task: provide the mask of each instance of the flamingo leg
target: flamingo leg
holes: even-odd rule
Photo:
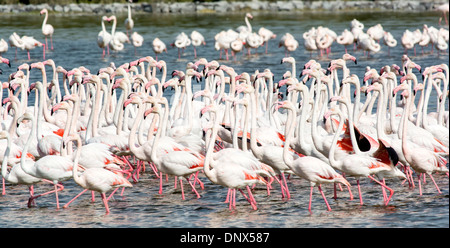
[[[182,199],[185,200],[184,190],[182,180],[181,176],[179,180],[180,180],[180,186],[182,193]]]
[[[247,189],[251,203],[252,206],[254,210],[257,210],[256,201],[249,187],[247,185]]]
[[[2,195],[5,195],[6,193],[5,182],[5,178],[2,178]]]
[[[381,182],[377,180],[373,177],[369,175],[368,177],[379,184],[384,188],[385,188],[390,191],[390,194],[388,198],[387,197],[387,201],[385,201],[385,205],[387,206],[394,193],[394,190],[390,188],[385,184],[384,184]]]
[[[362,197],[360,183],[358,178],[357,180],[357,184],[358,190],[360,201],[360,205],[363,205],[363,202]]]
[[[189,183],[196,194],[198,199],[199,197],[200,199],[200,196],[196,189],[195,188],[195,187],[189,179],[187,179],[188,183]]]
[[[308,209],[311,213],[311,205],[312,201],[313,189],[314,186],[311,186],[310,189],[310,196]]]
[[[52,36],[50,37],[51,43],[51,50],[53,50],[53,47]]]
[[[89,189],[85,189],[82,191],[76,196],[63,206],[63,208],[66,208],[76,199],[88,190]]]
[[[284,172],[281,173],[281,174],[285,188],[286,192],[287,198],[290,199],[290,194],[287,184],[286,178]]]
[[[57,188],[57,184],[55,182],[54,187],[56,199],[57,209],[59,209],[59,200]]]
[[[106,197],[105,193],[101,193],[101,195],[106,211],[106,213],[109,213],[110,212],[108,204],[108,201]]]
[[[419,195],[422,196],[421,180],[421,173],[418,174],[419,184]]]
[[[225,203],[228,203],[230,201],[230,197],[231,189],[229,188],[227,193],[227,197],[226,198]]]
[[[318,185],[318,188],[326,204],[328,211],[331,211],[331,207],[329,205],[325,195],[323,191],[322,190],[320,185]]]
[[[441,192],[439,188],[432,175],[430,173],[429,175],[433,182],[435,186],[438,191],[439,194],[441,194]]]
[[[163,181],[162,172],[160,172],[160,185],[159,192],[157,193],[162,194],[162,189]]]

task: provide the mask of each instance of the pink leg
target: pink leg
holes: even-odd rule
[[[354,198],[352,193],[351,190],[350,186],[347,186],[349,192],[350,198],[350,200],[353,200]]]
[[[54,187],[56,198],[57,209],[59,209],[59,199],[58,195],[57,191],[58,193],[56,184],[55,182]]]
[[[321,193],[324,200],[327,206],[328,211],[331,211],[331,208],[328,203],[325,196],[324,192],[322,190],[320,185],[318,185],[318,188],[320,192]]]
[[[180,186],[182,193],[182,199],[185,200],[184,190],[182,180],[181,176],[179,180],[180,180]]]
[[[421,174],[423,173],[419,173],[418,175],[419,183],[419,195],[422,196],[421,180]]]
[[[441,192],[439,188],[432,175],[430,173],[429,175],[433,182],[435,186],[438,191],[439,194],[441,194]]]
[[[360,205],[363,205],[363,203],[361,191],[359,179],[357,179],[357,183],[359,196],[360,200]]]
[[[285,174],[282,172],[281,174],[284,184],[286,192],[287,198],[290,199],[290,194],[287,184]]]
[[[2,178],[2,195],[6,195],[5,180],[5,178]]]
[[[387,206],[394,193],[394,192],[395,191],[390,188],[385,184],[384,184],[377,180],[373,177],[369,175],[368,177],[379,184],[384,188],[385,188],[390,191],[390,195],[389,196],[385,202],[386,207]]]
[[[247,189],[249,196],[251,202],[250,202],[254,210],[257,210],[257,207],[255,198],[254,198],[252,193],[249,187],[247,185]]]
[[[50,37],[51,43],[51,50],[53,50],[53,47],[52,36]]]
[[[311,212],[311,208],[312,198],[313,190],[313,186],[311,186],[310,189],[310,197],[308,210]]]
[[[277,176],[274,176],[275,180],[278,180],[276,181],[280,184],[281,190],[282,198],[285,198],[285,192],[284,194],[285,190],[285,189],[282,182],[279,180]]]
[[[195,187],[191,182],[189,179],[187,179],[188,183],[189,183],[196,194],[198,199],[199,197],[200,199],[200,196],[196,189],[195,188]]]
[[[115,193],[119,188],[115,188],[117,189],[114,189],[108,197],[107,199],[109,202],[110,198],[112,198]],[[94,195],[94,193],[92,190],[92,195]]]
[[[163,183],[162,172],[160,172],[160,185],[159,192],[157,193],[162,194],[162,187]]]
[[[230,197],[231,189],[229,188],[227,193],[227,197],[226,198],[225,203],[228,203],[230,201]]]
[[[67,208],[72,202],[88,190],[86,189],[84,189],[84,190],[80,192],[80,193],[67,203],[63,206],[63,208]]]
[[[233,189],[233,197],[232,195],[233,203],[233,208],[236,209],[236,189]]]
[[[105,193],[101,193],[101,195],[106,211],[106,213],[110,213],[109,207],[108,204],[108,199],[107,201]]]

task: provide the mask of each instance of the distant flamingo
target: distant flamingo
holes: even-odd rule
[[[346,54],[347,52],[347,46],[353,44],[355,39],[352,32],[351,32],[347,29],[345,29],[340,36],[338,36],[336,41],[337,41],[338,44],[344,45],[345,51]]]
[[[43,47],[43,58],[45,61],[45,55],[46,45],[40,42],[32,37],[26,36],[22,36],[21,39],[23,41],[23,45],[22,49],[23,49],[27,50],[28,58],[28,60],[31,60],[30,55],[30,50],[34,49],[37,47]]]
[[[131,36],[131,41],[135,49],[135,55],[136,53],[136,49],[137,47],[141,47],[143,44],[144,39],[142,35],[138,34],[137,32],[133,32]]]
[[[40,12],[41,16],[42,14],[46,14],[45,15],[42,25],[42,33],[44,34],[46,42],[46,47],[48,51],[48,48],[47,37],[50,37],[51,43],[51,50],[53,50],[53,45],[52,38],[54,31],[54,29],[52,25],[51,24],[47,24],[48,16],[48,10],[44,8]]]
[[[103,50],[102,58],[104,58],[105,54],[105,48],[107,49],[107,53],[109,56],[109,44],[112,38],[112,35],[107,31],[106,30],[104,22],[109,20],[107,16],[102,16],[102,22],[101,20],[102,29],[103,30],[98,33],[97,42],[98,46]]]
[[[268,43],[270,39],[274,39],[276,38],[276,34],[275,34],[270,30],[266,28],[262,27],[258,30],[258,34],[261,36],[266,47],[265,49],[265,53],[269,52],[268,51]]]
[[[445,4],[440,5],[435,9],[438,11],[442,12],[443,16],[444,16],[446,25],[448,26],[449,22],[448,24],[447,14],[449,13],[449,3],[445,3]],[[439,21],[439,25],[441,25],[441,21],[442,17]]]
[[[164,50],[167,54],[167,49],[165,43],[158,38],[155,38],[152,43],[152,47],[154,52],[155,52],[155,60],[158,60],[157,55],[163,52]]]
[[[22,50],[24,49],[24,45],[22,40],[20,36],[15,32],[9,36],[9,43],[11,47],[15,47],[15,60],[17,57],[17,48],[21,48]]]
[[[129,34],[132,30],[134,26],[134,22],[131,15],[131,6],[132,0],[128,0],[128,17],[125,19],[124,23],[126,28],[127,36],[129,36]]]
[[[189,37],[183,32],[182,32],[176,36],[174,43],[171,44],[171,46],[174,46],[178,48],[178,57],[180,60],[181,55],[181,51],[184,51],[185,48],[191,44],[191,41]]]
[[[8,44],[4,39],[0,39],[0,56],[4,53],[8,51]]]
[[[191,38],[192,44],[194,48],[194,57],[197,58],[197,54],[196,47],[202,45],[206,45],[205,39],[202,34],[195,30],[193,31],[192,31],[190,36]]]

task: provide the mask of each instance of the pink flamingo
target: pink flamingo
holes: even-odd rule
[[[330,165],[315,157],[311,156],[304,156],[293,159],[293,157],[289,155],[289,145],[295,125],[293,123],[293,113],[295,112],[295,108],[291,101],[285,101],[278,104],[277,108],[284,108],[288,110],[288,119],[286,127],[290,127],[287,131],[286,141],[283,150],[283,160],[294,173],[300,177],[310,181],[311,187],[309,205],[308,211],[311,211],[311,207],[313,188],[316,184],[326,204],[328,211],[332,211],[321,188],[321,184],[336,183],[342,183],[348,187],[351,195],[350,187],[350,183],[341,175],[334,170]]]
[[[121,173],[117,171],[113,171],[102,168],[93,168],[85,169],[83,173],[79,176],[78,169],[78,161],[80,157],[82,144],[80,137],[76,134],[71,134],[64,142],[65,146],[69,142],[73,140],[77,141],[77,149],[73,163],[72,170],[73,178],[76,183],[85,189],[73,199],[67,203],[64,207],[65,208],[75,199],[83,193],[89,190],[95,191],[100,193],[106,210],[106,214],[110,212],[108,205],[108,201],[106,197],[105,193],[115,188],[124,187],[132,187],[132,185]]]
[[[40,11],[40,15],[45,14],[45,16],[42,25],[42,33],[44,34],[46,43],[47,51],[48,49],[47,37],[50,37],[51,43],[51,50],[53,50],[53,45],[52,38],[54,31],[54,29],[52,25],[51,24],[47,24],[48,16],[48,10],[44,8]]]
[[[436,153],[422,147],[408,147],[407,142],[407,131],[408,127],[407,122],[408,118],[404,116],[402,126],[403,126],[402,133],[402,150],[405,157],[407,161],[414,170],[418,173],[419,183],[419,194],[422,195],[421,180],[421,175],[425,174],[426,175],[430,176],[438,192],[438,193],[442,193],[441,192],[432,175],[432,173],[437,172],[444,172],[448,175],[449,171],[447,167],[446,168],[447,161]],[[393,92],[395,95],[398,91],[403,90],[402,96],[407,99],[406,107],[403,113],[404,115],[408,114],[412,102],[407,100],[410,96],[410,90],[408,84],[403,83],[395,88],[394,88]],[[414,74],[406,74],[409,79]]]

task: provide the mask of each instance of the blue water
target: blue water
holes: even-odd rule
[[[206,188],[199,191],[202,197],[198,199],[187,190],[186,200],[182,202],[180,189],[173,190],[173,178],[165,182],[163,195],[158,194],[158,180],[148,167],[131,189],[126,189],[122,197],[118,193],[110,203],[111,214],[107,215],[98,195],[94,203],[90,202],[90,195],[86,194],[76,201],[67,209],[56,210],[54,194],[37,200],[37,207],[27,208],[28,192],[26,186],[6,185],[6,195],[0,197],[0,227],[139,227],[261,227],[274,228],[313,227],[323,228],[336,227],[378,228],[395,227],[422,228],[427,227],[449,227],[449,188],[447,175],[436,175],[435,179],[443,194],[439,195],[428,177],[424,189],[424,194],[420,196],[417,188],[412,189],[399,181],[391,180],[386,182],[396,191],[389,205],[384,207],[380,187],[366,179],[361,180],[364,206],[359,205],[355,179],[349,178],[356,199],[349,202],[348,191],[338,192],[338,200],[332,200],[333,186],[322,186],[333,211],[327,212],[321,196],[315,188],[312,206],[312,213],[308,212],[309,183],[296,177],[291,177],[288,182],[293,198],[289,200],[281,200],[279,187],[275,184],[271,195],[267,196],[264,187],[257,187],[254,192],[258,205],[258,210],[254,212],[242,196],[238,195],[237,211],[230,211],[225,201],[227,190],[223,187],[211,184],[205,176],[200,176]],[[144,45],[135,51],[129,43],[124,51],[101,58],[101,51],[96,44],[97,34],[101,29],[100,16],[66,15],[50,16],[49,21],[55,28],[54,41],[54,50],[47,52],[46,56],[68,70],[83,65],[94,73],[111,62],[120,65],[148,55],[154,56],[150,42],[157,36],[168,45],[168,52],[157,57],[167,62],[169,72],[175,69],[184,70],[187,62],[194,61],[193,49],[189,46],[178,60],[178,49],[169,47],[176,35],[182,31],[189,33],[195,29],[205,36],[207,45],[198,49],[199,56],[234,67],[237,73],[260,71],[270,67],[277,81],[290,67],[279,62],[285,55],[284,50],[278,47],[278,41],[284,33],[289,32],[299,40],[301,46],[290,55],[296,58],[298,72],[310,58],[310,54],[303,49],[302,33],[313,27],[321,25],[332,29],[339,34],[346,28],[350,28],[350,22],[354,17],[364,23],[367,28],[381,22],[385,30],[390,31],[400,43],[387,54],[387,48],[382,44],[382,51],[367,58],[362,51],[348,51],[359,59],[357,65],[349,64],[350,72],[362,77],[367,66],[379,69],[384,65],[401,64],[402,47],[399,40],[404,30],[422,29],[422,25],[437,26],[439,17],[437,13],[370,12],[310,13],[254,13],[253,30],[263,26],[278,34],[277,39],[270,41],[268,55],[261,49],[249,56],[240,53],[235,61],[219,60],[219,52],[214,50],[213,37],[219,31],[244,25],[243,14],[219,15],[210,14],[194,15],[164,15],[150,14],[134,16],[135,30],[144,36]],[[40,26],[41,16],[25,15],[0,15],[0,38],[7,40],[12,32],[32,36],[43,41]],[[22,63],[42,61],[41,49],[31,51],[31,61],[27,60],[26,52],[19,50],[16,60],[13,48],[1,56],[11,59],[12,68],[1,65],[0,81],[7,81],[8,76]],[[408,52],[412,59],[423,67],[449,62],[448,51],[439,55],[435,52],[430,55],[430,48],[425,48],[425,54],[417,47],[417,57],[412,50]],[[60,194],[60,202],[64,204],[82,190],[72,180],[64,182],[65,189]],[[340,58],[343,53],[343,47],[334,42],[329,59],[314,53],[311,57],[326,67],[331,59]],[[30,82],[42,79],[40,73],[31,70]],[[36,194],[51,189],[48,185],[36,185]],[[125,16],[118,16],[118,30],[125,31],[123,23]],[[433,97],[429,100],[434,107],[437,99]],[[51,78],[51,69],[47,68],[47,75]],[[170,96],[171,92],[166,90],[165,95]],[[33,100],[33,94],[30,97],[30,104]]]

